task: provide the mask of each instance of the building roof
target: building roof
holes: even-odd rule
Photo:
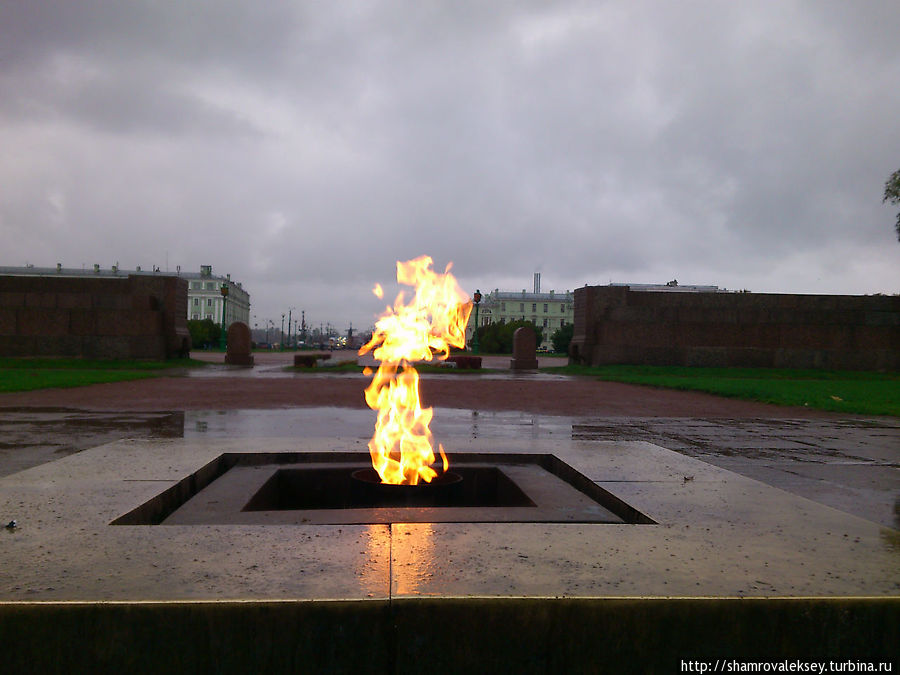
[[[664,284],[642,284],[620,283],[609,283],[609,287],[627,287],[631,290],[636,291],[654,291],[677,292],[690,292],[694,293],[701,292],[731,292],[726,289],[721,289],[717,286],[713,285],[680,285],[676,283],[671,282]]]
[[[24,267],[0,266],[0,275],[13,276],[36,276],[126,278],[132,275],[163,276],[175,276],[189,280],[197,280],[201,279],[218,280],[242,288],[242,284],[231,280],[230,275],[216,275],[211,273],[199,272],[184,272],[179,268],[174,272],[168,271],[164,272],[155,266],[152,270],[144,270],[140,268],[133,270],[122,269],[117,266],[105,269],[96,264],[91,268],[67,268],[60,265],[56,267],[38,267],[29,265]]]
[[[557,292],[538,293],[522,291],[500,291],[496,289],[485,297],[494,300],[518,300],[541,301],[571,301],[573,296],[570,291],[555,293]]]

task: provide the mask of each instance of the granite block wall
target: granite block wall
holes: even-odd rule
[[[586,287],[575,290],[575,325],[569,361],[593,365],[624,364],[850,369],[855,370],[900,370],[900,296],[842,296],[736,293],[704,293],[633,291],[626,287]]]
[[[98,358],[166,359],[188,354],[190,347],[190,337],[186,322],[187,282],[177,277],[162,275],[132,275],[125,278],[113,278],[25,276],[0,276],[0,356],[66,356]]]

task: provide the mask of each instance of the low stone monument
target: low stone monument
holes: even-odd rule
[[[322,360],[322,361],[330,359],[332,354],[328,353],[314,352],[305,352],[307,353],[295,354],[293,360],[295,368],[312,368],[317,367],[318,361]]]
[[[445,360],[450,363],[454,363],[458,369],[482,369],[482,357],[473,355],[452,355]]]
[[[536,337],[533,329],[527,326],[523,326],[515,330],[513,337],[513,357],[510,364],[511,370],[536,370],[538,367],[538,362],[536,356]]]
[[[254,358],[251,353],[251,335],[249,327],[246,323],[236,321],[229,326],[227,332],[227,349],[225,359],[226,364],[231,365],[252,366],[254,363]]]

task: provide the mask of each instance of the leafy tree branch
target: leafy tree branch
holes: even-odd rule
[[[900,170],[896,170],[886,181],[883,202],[889,202],[893,205],[900,205]],[[900,212],[898,212],[897,218],[895,226],[898,238],[900,241]]]

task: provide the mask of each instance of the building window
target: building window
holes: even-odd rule
[[[206,290],[215,290],[215,282],[207,282],[206,285]]]
[[[548,319],[544,318],[546,319],[543,319],[543,327],[546,328],[548,327]]]
[[[199,298],[193,298],[193,305],[195,306],[199,306],[200,303]]]
[[[520,312],[524,312],[524,303],[520,303]],[[523,318],[524,320],[524,315]]]
[[[506,310],[506,306],[504,301],[502,304],[501,302],[501,311],[505,312]]]
[[[202,289],[202,282],[198,282],[194,281],[196,282],[192,282],[191,287],[196,290]]]
[[[199,314],[195,313],[192,315],[192,319],[195,320],[199,320]]]
[[[546,303],[544,304],[543,305],[543,312],[546,313],[548,312],[548,304]]]
[[[207,307],[212,307],[213,302],[212,299],[213,298],[207,298]]]
[[[536,303],[532,303],[532,312],[536,312],[537,311],[536,309],[537,305]]]
[[[212,314],[207,313],[205,318],[211,320],[212,320]]]

